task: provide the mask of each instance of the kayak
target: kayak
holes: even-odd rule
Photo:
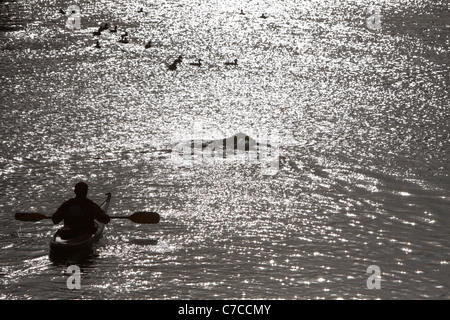
[[[73,238],[65,239],[62,238],[61,235],[63,229],[59,229],[52,238],[50,242],[50,251],[52,255],[59,254],[64,254],[73,253],[89,249],[102,238],[105,227],[104,224],[95,220],[96,228],[95,233],[91,233],[79,235]],[[111,193],[107,193],[107,199],[99,206],[107,213],[111,197]]]

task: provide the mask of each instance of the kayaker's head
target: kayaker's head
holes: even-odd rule
[[[77,198],[86,198],[88,191],[88,186],[86,183],[82,182],[78,182],[75,186],[75,187],[74,191]]]

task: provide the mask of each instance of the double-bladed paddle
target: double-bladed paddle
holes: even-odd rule
[[[160,220],[160,215],[156,212],[136,212],[129,216],[110,216],[111,219],[127,219],[135,223],[144,224],[157,224]],[[39,213],[27,212],[18,212],[14,215],[16,220],[25,221],[29,221],[33,222],[40,221],[46,219],[51,219],[51,216],[47,216],[43,214]]]
[[[111,219],[128,219],[133,222],[135,223],[144,224],[155,224],[159,223],[160,219],[159,213],[155,212],[136,212],[129,216],[110,216]]]

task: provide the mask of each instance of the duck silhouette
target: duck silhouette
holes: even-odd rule
[[[99,27],[99,31],[103,31],[108,29],[110,28],[110,24],[107,22],[102,22]]]
[[[100,27],[98,30],[93,32],[93,36],[100,36],[102,31]]]
[[[245,14],[243,11],[243,10],[242,8],[240,14],[242,15],[246,15]]]
[[[121,35],[121,39],[117,42],[124,43],[129,43],[129,41],[127,37],[128,37],[128,32],[126,31],[122,34]]]
[[[143,8],[142,7],[136,12],[141,13],[143,12]]]
[[[173,63],[168,66],[168,69],[172,71],[173,71],[177,69],[177,66],[180,62],[177,60],[176,59]]]
[[[264,19],[268,18],[267,15],[266,17],[264,13],[259,17]]]
[[[150,39],[145,45],[145,49],[146,49],[150,48],[152,44],[152,43]]]
[[[228,65],[237,65],[238,64],[237,61],[239,60],[235,59],[234,58],[234,62],[226,62],[223,64]]]
[[[117,33],[117,25],[113,28],[115,29],[110,29],[108,30],[112,33]]]
[[[99,41],[98,39],[96,42],[95,48],[101,48]]]
[[[172,64],[168,65],[168,69],[172,71],[176,70],[177,69],[177,65],[182,62],[182,56],[180,55]]]
[[[198,60],[197,64],[196,62],[190,63],[190,65],[195,66],[199,66],[200,67],[202,65],[201,62],[203,60],[199,59]]]

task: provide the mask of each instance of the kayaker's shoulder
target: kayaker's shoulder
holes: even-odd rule
[[[86,199],[83,199],[83,201],[90,204],[91,205],[92,205],[98,206],[95,202],[88,198],[84,198]]]
[[[68,199],[63,202],[60,206],[60,207],[64,207],[72,205],[74,202],[75,198],[70,198],[72,199]]]
[[[80,206],[85,208],[88,206],[97,205],[93,201],[87,198],[75,198],[77,197],[66,200],[61,206],[62,207]]]
[[[90,199],[86,198],[85,200],[87,201],[92,208],[101,209],[101,207],[96,203]]]

